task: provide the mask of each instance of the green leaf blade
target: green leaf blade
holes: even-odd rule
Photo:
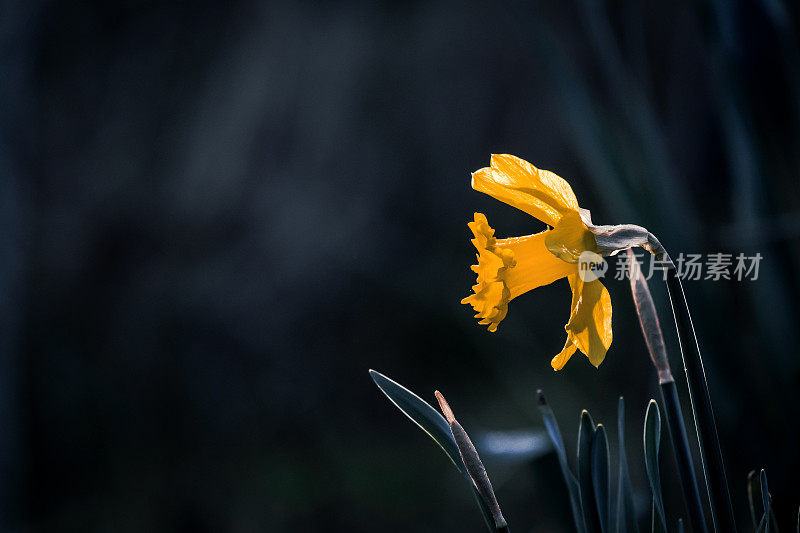
[[[610,484],[608,440],[604,426],[602,424],[597,426],[592,442],[591,459],[592,480],[596,506],[598,514],[601,530],[604,533],[610,533]]]
[[[636,519],[635,508],[633,502],[633,495],[632,486],[629,473],[625,440],[625,413],[624,398],[620,397],[618,403],[618,411],[617,416],[619,447],[619,469],[617,503],[617,533],[638,533],[638,525]]]
[[[469,477],[448,424],[444,417],[435,409],[413,392],[375,370],[370,370],[370,376],[378,387],[396,407],[435,441],[464,476]]]
[[[556,418],[542,391],[538,389],[538,407],[543,419],[547,433],[555,449],[561,470],[568,489],[571,509],[576,528],[579,533],[584,533],[585,529],[583,522],[583,517],[581,507],[580,492],[577,480],[569,466],[564,443]]]
[[[487,528],[492,532],[497,531],[494,525],[494,520],[490,511],[469,475],[462,459],[448,422],[439,412],[413,392],[382,374],[374,370],[369,370],[370,376],[377,386],[397,408],[429,436],[434,440],[466,479],[470,486],[474,497],[478,505]]]
[[[764,533],[769,533],[770,531],[771,499],[769,493],[766,473],[763,468],[760,473],[760,482],[762,502],[764,511],[763,528]]]
[[[591,449],[595,433],[595,425],[587,410],[581,412],[578,440],[578,483],[580,491],[580,498],[584,520],[585,529],[586,533],[596,533],[601,531],[599,517],[596,508],[592,478],[591,457]]]
[[[657,403],[651,399],[646,412],[644,434],[644,445],[646,469],[653,499],[653,531],[666,531],[666,523],[661,486],[660,473],[658,459],[661,430],[661,420],[660,411]]]
[[[758,523],[759,521],[756,516],[754,495],[755,493],[755,486],[756,472],[753,470],[748,473],[747,480],[747,492],[749,508],[753,529],[755,532],[758,528]]]

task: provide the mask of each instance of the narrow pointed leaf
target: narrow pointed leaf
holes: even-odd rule
[[[577,531],[581,533],[585,532],[580,500],[580,493],[577,480],[568,464],[565,446],[563,440],[556,418],[542,391],[538,389],[538,407],[543,419],[548,434],[556,451],[561,471],[568,489],[570,504]]]
[[[758,524],[759,520],[756,515],[754,499],[755,487],[756,472],[753,470],[748,473],[747,480],[747,492],[749,508],[752,522],[753,529],[754,531],[758,529]]]
[[[623,397],[620,397],[618,404],[618,418],[617,422],[618,428],[619,450],[619,468],[617,502],[617,533],[638,533],[638,528],[633,500],[632,486],[629,473],[626,450],[625,437],[625,410]]]
[[[654,517],[653,519],[654,531],[659,531],[655,528],[659,526],[661,531],[666,531],[666,524],[661,487],[660,473],[658,461],[661,427],[660,411],[656,402],[651,399],[646,412],[644,435],[644,445],[646,468],[653,498]]]
[[[688,522],[695,533],[708,533],[700,488],[698,484],[690,447],[686,431],[675,381],[662,381],[659,385],[666,423],[667,434],[671,440],[673,455],[676,463],[678,476],[681,486],[688,516]]]
[[[370,376],[378,387],[396,407],[435,441],[470,484],[474,496],[487,526],[491,531],[495,531],[492,515],[478,492],[467,471],[448,423],[440,413],[413,392],[375,370],[369,370]]]
[[[591,456],[591,462],[592,478],[595,501],[600,523],[602,533],[610,533],[610,488],[609,457],[607,436],[603,424],[597,426],[592,443]]]
[[[578,479],[585,529],[586,533],[600,533],[599,517],[596,509],[592,479],[591,460],[591,447],[595,432],[595,425],[587,410],[581,412],[578,440]]]
[[[469,477],[450,429],[450,425],[439,412],[413,392],[375,370],[370,370],[370,375],[377,386],[389,399],[394,405],[435,441],[441,448],[452,462],[465,476]]]
[[[763,468],[760,473],[760,480],[762,503],[764,511],[764,522],[763,529],[764,533],[770,533],[770,526],[771,504],[768,488],[766,472]]]

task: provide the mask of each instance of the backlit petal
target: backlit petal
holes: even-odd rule
[[[566,343],[562,351],[551,360],[551,365],[554,370],[558,370],[562,369],[577,349],[577,347],[569,336],[568,337]]]
[[[612,312],[611,302],[609,293],[599,280],[585,282],[576,274],[567,277],[573,292],[571,314],[568,324],[565,326],[568,336],[581,352],[585,354],[594,366],[599,366],[605,358],[606,353],[612,342],[612,330],[611,326]]]
[[[559,221],[552,230],[548,232],[547,238],[545,243],[548,250],[557,257],[564,261],[571,263],[577,263],[581,254],[586,251],[597,252],[597,245],[593,234],[588,229],[577,212],[567,212]]]
[[[491,166],[480,169],[471,175],[473,188],[521,210],[551,226],[555,226],[561,217],[568,212],[578,210],[578,202],[569,184],[563,179],[552,172],[538,169],[526,161],[508,154],[492,155]]]

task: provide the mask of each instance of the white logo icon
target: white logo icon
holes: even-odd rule
[[[585,282],[591,282],[603,277],[608,269],[608,264],[601,255],[590,251],[585,251],[580,254],[578,261],[578,276]]]

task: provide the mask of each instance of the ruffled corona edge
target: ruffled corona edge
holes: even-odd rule
[[[486,216],[481,213],[475,213],[473,222],[467,223],[474,236],[471,241],[477,250],[478,264],[470,267],[477,275],[477,283],[472,288],[474,293],[463,299],[461,303],[471,305],[475,311],[480,325],[487,325],[490,332],[496,331],[499,324],[506,316],[511,295],[505,280],[507,272],[516,265],[514,254],[510,249],[496,246],[496,240],[494,236],[494,229],[489,226]]]

